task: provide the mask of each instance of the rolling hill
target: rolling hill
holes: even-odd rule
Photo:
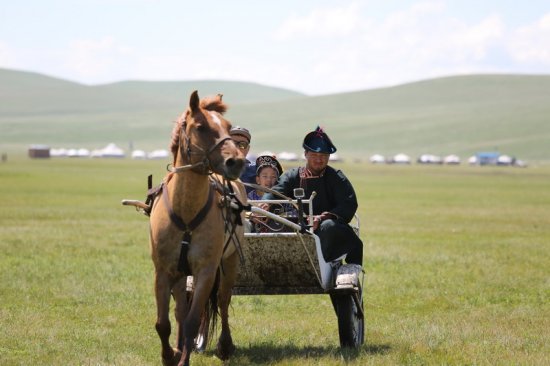
[[[190,92],[196,88],[201,96],[222,92],[230,108],[226,116],[235,124],[246,126],[253,132],[252,151],[293,151],[299,153],[303,135],[318,124],[325,127],[338,148],[341,157],[366,158],[374,153],[391,155],[401,152],[414,156],[424,153],[444,155],[454,153],[464,158],[478,151],[498,151],[528,160],[550,160],[550,102],[550,75],[476,75],[439,78],[385,88],[313,97],[289,90],[249,83],[226,81],[191,81],[157,82],[129,81],[103,85],[89,86],[28,72],[0,69],[0,150],[23,151],[32,143],[44,143],[53,146],[98,148],[112,141],[125,148],[131,140],[136,148],[151,149],[167,146],[173,120],[186,108]]]

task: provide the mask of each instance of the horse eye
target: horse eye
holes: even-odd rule
[[[208,130],[207,126],[203,125],[204,124],[199,124],[197,127],[197,131],[201,133],[207,132]]]

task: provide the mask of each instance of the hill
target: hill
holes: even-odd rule
[[[262,105],[244,106],[232,111],[236,118],[252,129],[261,142],[271,136],[285,136],[280,126],[285,126],[287,139],[270,142],[270,149],[278,151],[288,145],[291,138],[294,146],[300,145],[303,132],[318,125],[325,126],[341,153],[362,156],[378,153],[392,155],[401,152],[415,156],[425,153],[444,155],[454,153],[465,157],[478,151],[495,150],[525,158],[539,160],[550,160],[550,151],[547,146],[550,139],[550,124],[547,119],[550,113],[550,76],[484,75],[473,75],[434,79],[387,88],[325,96]],[[288,133],[288,125],[297,133]]]
[[[163,82],[127,81],[115,83],[89,86],[34,73],[10,70],[0,68],[0,116],[69,113],[79,113],[118,112],[136,108],[141,109],[179,108],[184,109],[188,97],[193,90],[199,90],[202,96],[221,93],[232,103],[253,103],[285,100],[305,95],[294,91],[251,83],[231,81],[197,81]]]
[[[550,124],[546,122],[550,112],[550,75],[488,75],[458,76],[428,80],[391,87],[348,93],[310,97],[297,92],[250,83],[223,81],[149,82],[131,81],[95,86],[88,86],[32,73],[0,69],[0,149],[22,150],[32,143],[45,143],[53,146],[98,148],[112,141],[124,147],[131,141],[136,148],[152,149],[167,146],[173,120],[185,109],[190,92],[196,88],[201,96],[222,92],[230,107],[227,116],[235,124],[246,126],[253,131],[252,151],[259,152],[264,150],[300,152],[301,141],[305,133],[319,124],[327,129],[343,157],[366,158],[374,153],[391,155],[401,152],[414,156],[424,153],[444,155],[454,153],[464,158],[478,151],[495,150],[529,160],[550,160],[547,142],[550,138]]]

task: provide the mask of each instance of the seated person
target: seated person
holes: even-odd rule
[[[280,175],[283,171],[282,167],[278,160],[273,156],[263,155],[256,158],[256,184],[262,187],[270,188],[276,184]],[[254,231],[257,232],[283,231],[284,225],[281,224],[272,220],[269,220],[264,217],[250,215],[250,219],[254,225]],[[285,213],[287,216],[296,216],[296,211],[291,204],[273,204],[272,211],[277,214]],[[261,200],[266,191],[258,188],[248,192],[248,199],[253,200]]]
[[[313,208],[314,219],[312,225],[313,230],[319,237],[325,261],[335,260],[346,253],[346,264],[340,267],[336,281],[337,286],[346,287],[352,285],[357,285],[359,275],[362,271],[363,249],[363,243],[349,224],[358,208],[357,196],[351,183],[342,171],[335,169],[328,165],[330,154],[336,153],[336,148],[324,130],[317,126],[317,129],[308,133],[303,140],[304,155],[306,159],[306,166],[291,169],[283,174],[276,185],[272,187],[273,190],[288,196],[293,194],[293,189],[299,187],[304,189],[306,197],[310,197],[314,190],[317,194]],[[274,199],[276,195],[268,193],[261,198],[265,200]]]
[[[256,167],[254,163],[250,162],[247,157],[250,150],[251,135],[248,129],[238,126],[234,126],[229,132],[232,139],[240,150],[241,150],[245,158],[245,167],[240,177],[240,180],[245,183],[254,183],[256,174]],[[251,187],[245,186],[247,193],[253,190]]]
[[[283,171],[282,167],[278,160],[273,156],[265,155],[261,155],[256,160],[256,173],[255,180],[256,184],[263,187],[270,188],[276,184],[280,175]],[[252,200],[261,200],[263,195],[265,191],[260,189],[254,189],[248,193],[248,198]]]

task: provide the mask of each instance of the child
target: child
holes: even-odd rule
[[[277,183],[278,179],[280,175],[283,171],[282,167],[278,160],[273,156],[265,155],[261,155],[256,160],[256,184],[263,187],[270,188]],[[248,193],[248,198],[252,200],[260,200],[265,192],[260,189],[255,189]]]

